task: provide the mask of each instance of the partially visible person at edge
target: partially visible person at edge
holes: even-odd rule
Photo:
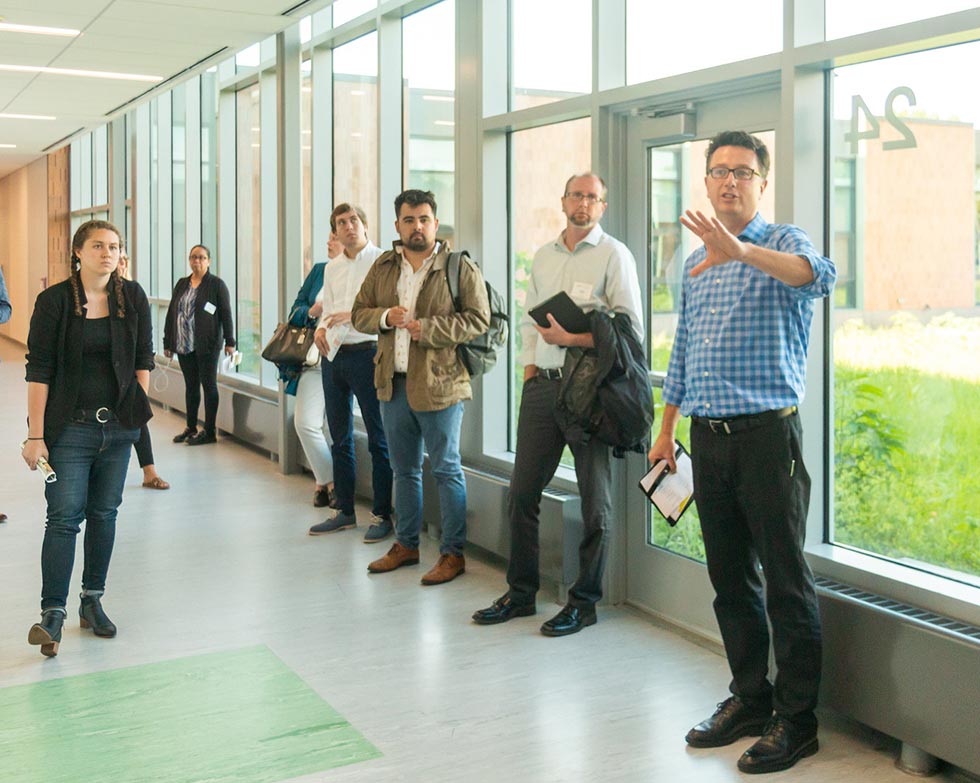
[[[484,281],[478,266],[464,258],[460,266],[459,313],[454,306],[445,271],[451,247],[436,239],[438,225],[436,200],[431,192],[407,189],[395,199],[396,230],[400,238],[370,269],[352,307],[352,324],[360,332],[379,335],[374,377],[395,476],[396,542],[385,556],[368,565],[369,572],[379,573],[418,563],[423,500],[422,485],[423,448],[428,455],[439,493],[442,538],[438,563],[420,580],[428,586],[450,581],[465,572],[464,546],[466,537],[466,488],[458,446],[463,415],[463,400],[473,397],[469,376],[458,355],[457,346],[489,330],[490,310]]]
[[[567,224],[559,236],[537,250],[530,271],[524,317],[520,325],[523,341],[524,384],[518,422],[516,456],[508,495],[511,541],[511,557],[507,573],[508,591],[489,606],[472,614],[474,622],[485,626],[536,613],[535,597],[539,588],[539,512],[542,493],[557,469],[566,445],[571,448],[582,503],[583,537],[579,547],[579,574],[569,590],[566,606],[541,626],[541,633],[552,638],[576,633],[597,622],[596,605],[602,596],[602,582],[607,550],[606,538],[611,519],[611,448],[595,437],[579,443],[562,428],[557,406],[567,347],[594,348],[593,333],[570,334],[548,313],[549,326],[543,329],[526,312],[563,290],[588,313],[595,310],[627,316],[640,344],[643,340],[642,307],[635,259],[626,245],[605,232],[599,224],[607,208],[607,189],[604,180],[590,172],[568,178],[560,201]]]
[[[393,529],[391,518],[392,472],[380,408],[374,382],[374,366],[377,344],[377,336],[360,332],[350,326],[352,305],[368,271],[383,251],[368,240],[366,215],[360,207],[345,203],[336,206],[330,217],[331,229],[343,246],[343,252],[331,261],[324,272],[322,296],[323,310],[315,338],[316,344],[323,356],[322,392],[331,435],[335,472],[336,514],[309,528],[310,535],[328,534],[357,527],[354,503],[356,466],[353,423],[352,401],[356,397],[367,435],[372,464],[372,520],[364,537],[364,543],[376,543],[391,536]],[[330,358],[329,335],[341,342],[335,354]]]
[[[648,455],[651,462],[666,460],[673,471],[675,429],[680,416],[692,416],[691,435],[694,487],[710,579],[716,593],[714,608],[732,675],[730,695],[713,715],[687,732],[686,743],[698,748],[728,745],[744,736],[762,736],[739,757],[738,769],[752,774],[783,770],[818,751],[816,707],[821,673],[821,627],[813,577],[803,553],[811,481],[802,457],[802,430],[797,408],[804,396],[807,346],[815,301],[831,294],[836,278],[834,263],[819,254],[805,232],[797,226],[766,223],[757,208],[767,185],[770,155],[762,140],[738,130],[717,134],[708,146],[705,185],[715,216],[688,211],[680,222],[704,243],[685,262],[680,313],[663,392],[665,407],[660,432]],[[768,615],[777,670],[774,685],[768,678],[770,640]],[[758,567],[765,573],[765,597]]]
[[[0,267],[0,325],[9,321],[12,313],[12,309],[2,270]],[[0,513],[0,523],[4,522],[8,519],[6,513]]]
[[[164,334],[164,354],[168,359],[176,353],[185,384],[186,429],[173,438],[174,443],[186,442],[190,446],[215,443],[219,394],[217,384],[217,370],[223,342],[225,355],[232,356],[236,345],[229,293],[225,283],[210,272],[211,254],[207,247],[199,244],[192,247],[189,254],[190,275],[177,281],[166,316]],[[205,419],[203,430],[197,431],[202,386],[204,393]]]
[[[139,439],[135,445],[135,449],[139,464],[143,472],[143,478],[142,487],[158,490],[168,490],[171,485],[160,477],[155,467],[151,440],[148,425],[144,424],[141,428]],[[118,271],[119,276],[125,279],[130,280],[129,257],[124,246],[120,251]]]
[[[113,637],[117,630],[101,606],[114,539],[117,513],[121,500],[131,452],[141,428],[152,415],[146,393],[153,364],[153,347],[149,305],[144,291],[137,283],[122,279],[117,272],[123,237],[110,222],[89,220],[77,229],[72,242],[73,271],[68,279],[38,294],[29,330],[26,375],[28,387],[28,433],[22,456],[33,471],[43,457],[57,474],[57,481],[46,484],[47,518],[41,555],[41,621],[31,628],[27,640],[49,658],[59,651],[75,552],[75,539],[85,519],[80,625],[101,637]]]
[[[315,485],[313,496],[313,507],[334,507],[334,473],[329,430],[326,423],[320,359],[313,365],[280,367],[280,378],[285,381],[284,392],[296,396],[293,423],[305,455],[314,475]],[[322,304],[323,273],[328,262],[320,262],[312,266],[299,291],[290,311],[289,324],[299,327],[315,327],[323,311]],[[333,260],[343,249],[331,232],[328,244],[328,260]]]

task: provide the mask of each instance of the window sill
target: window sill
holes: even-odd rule
[[[806,547],[808,561],[815,572],[822,576],[971,624],[980,626],[980,588],[920,570],[916,568],[838,546],[825,543]]]

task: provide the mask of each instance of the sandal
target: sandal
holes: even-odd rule
[[[159,490],[167,490],[170,488],[170,484],[157,475],[156,477],[148,481],[143,481],[142,487]]]

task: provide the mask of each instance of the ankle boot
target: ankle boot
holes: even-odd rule
[[[92,628],[96,636],[110,638],[115,636],[117,631],[116,627],[105,613],[101,605],[100,596],[82,595],[79,610],[81,628]]]
[[[62,635],[62,628],[66,613],[63,608],[52,608],[43,611],[41,615],[42,619],[40,623],[35,623],[29,631],[28,642],[32,645],[40,645],[42,654],[48,657],[53,657],[57,655]]]

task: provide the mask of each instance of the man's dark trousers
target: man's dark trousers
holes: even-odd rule
[[[391,518],[393,477],[381,415],[374,382],[374,360],[376,345],[372,342],[353,346],[342,346],[332,361],[322,360],[321,364],[326,416],[331,436],[335,492],[339,509],[348,514],[354,514],[355,466],[356,462],[353,432],[353,398],[356,397],[367,433],[369,450],[372,458],[373,513],[379,517]]]
[[[731,434],[712,430],[705,422],[694,420],[691,428],[694,492],[702,528],[709,576],[716,593],[714,607],[733,677],[731,691],[751,704],[767,707],[770,701],[775,712],[803,729],[817,728],[814,714],[821,675],[821,629],[813,576],[803,556],[810,483],[801,452],[802,431],[798,413]],[[768,682],[769,634],[766,619],[767,610],[773,627],[773,647],[778,671],[774,687]],[[765,575],[765,603],[758,564]]]
[[[539,588],[539,511],[542,492],[554,475],[566,445],[565,437],[556,420],[555,411],[560,382],[535,376],[524,384],[518,424],[517,447],[508,500],[511,534],[510,562],[507,575],[510,599],[519,604],[532,603]],[[568,604],[583,609],[591,609],[602,596],[601,583],[607,551],[605,534],[611,514],[610,486],[611,482],[610,448],[592,438],[588,443],[568,444],[572,452],[581,497],[584,531],[579,550],[579,574],[568,595]]]

